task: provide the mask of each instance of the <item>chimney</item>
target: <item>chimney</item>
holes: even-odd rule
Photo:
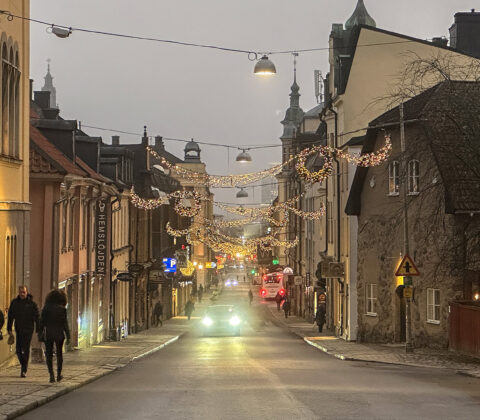
[[[450,30],[450,46],[460,51],[480,58],[480,13],[472,9],[471,12],[464,12],[456,13],[454,17],[455,21]]]
[[[155,136],[155,147],[161,150],[165,150],[165,146],[164,145],[162,136]]]
[[[46,108],[48,109],[43,109],[43,114],[46,119],[55,120],[56,120],[59,114],[60,110],[57,108]]]
[[[34,94],[34,101],[39,107],[43,109],[47,109],[50,108],[50,91],[35,91]]]
[[[432,40],[432,44],[442,47],[444,47],[448,46],[448,39],[444,37],[434,37]]]
[[[112,145],[115,146],[119,146],[120,144],[119,139],[120,141],[120,137],[119,135],[116,135],[112,136]]]

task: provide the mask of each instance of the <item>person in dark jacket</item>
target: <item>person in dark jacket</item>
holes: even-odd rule
[[[281,303],[284,298],[282,294],[279,292],[278,291],[274,299],[277,304],[277,311],[280,311],[280,307]]]
[[[42,310],[40,322],[41,328],[41,332],[39,335],[39,341],[45,341],[46,357],[46,362],[50,376],[50,383],[56,382],[53,369],[53,350],[55,345],[57,364],[57,381],[60,382],[63,378],[62,374],[63,360],[63,345],[66,337],[68,343],[70,339],[70,332],[67,320],[67,314],[66,307],[67,301],[65,293],[59,290],[52,290],[46,297],[44,308]]]
[[[202,301],[204,289],[203,291],[203,285],[200,285],[198,291],[197,296],[198,294],[198,299],[201,304]]]
[[[5,322],[4,315],[2,310],[0,310],[0,340],[3,340],[3,335],[1,330],[3,329],[4,323]]]
[[[190,300],[188,300],[185,306],[185,313],[188,318],[189,321],[190,319],[192,314],[195,308],[195,307],[194,303]]]
[[[326,304],[321,302],[318,306],[317,311],[315,318],[315,322],[316,322],[318,327],[318,331],[321,332],[323,331],[323,325],[325,324],[326,318]]]
[[[283,301],[282,309],[283,309],[285,316],[285,318],[288,318],[289,313],[291,305],[290,302],[290,301],[285,295],[285,299]]]
[[[154,307],[153,313],[154,317],[154,322],[155,326],[158,326],[159,323],[161,327],[162,325],[163,327],[163,323],[161,318],[163,314],[163,307],[160,301],[157,301],[157,302]]]
[[[251,306],[253,299],[253,293],[251,289],[249,289],[248,293],[248,297],[250,306]]]
[[[22,285],[18,287],[18,294],[17,298],[13,299],[8,310],[8,315],[7,332],[11,337],[13,324],[15,325],[16,341],[16,353],[20,363],[21,369],[21,377],[25,379],[28,366],[31,340],[34,330],[39,331],[39,313],[37,304],[33,300],[32,296],[29,294],[26,286]]]

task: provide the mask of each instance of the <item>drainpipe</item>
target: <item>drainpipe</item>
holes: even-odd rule
[[[336,252],[339,263],[340,261],[341,254],[340,238],[341,218],[340,220],[341,214],[340,207],[341,203],[340,192],[340,162],[335,155],[334,160],[336,164],[337,174],[336,173],[337,181],[336,189],[337,201],[337,246]],[[334,110],[331,101],[329,104],[329,110],[334,114],[335,120],[334,147],[337,148],[338,146],[338,113]],[[343,335],[344,323],[343,311],[344,307],[344,299],[342,296],[340,307],[340,335]],[[344,281],[341,280],[341,278],[336,278],[340,285],[340,294],[344,296]]]
[[[112,272],[113,264],[113,260],[115,257],[113,250],[113,213],[121,210],[121,203],[118,196],[110,203],[111,212],[110,225],[110,275],[113,277],[113,270]],[[115,329],[115,338],[118,342],[118,335],[115,326],[115,320],[114,316],[115,312],[116,284],[115,285],[112,277],[110,284],[110,303],[109,307],[110,329],[110,337],[113,337],[113,333]],[[113,211],[113,206],[117,201],[119,204],[119,208]]]

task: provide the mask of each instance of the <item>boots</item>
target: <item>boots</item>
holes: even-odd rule
[[[55,377],[53,373],[54,372],[50,372],[50,377],[49,381],[50,383],[54,383],[55,381]]]
[[[63,378],[63,377],[61,373],[61,372],[60,368],[57,372],[57,382],[60,382]]]

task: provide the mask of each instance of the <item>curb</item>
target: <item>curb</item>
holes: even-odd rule
[[[431,366],[416,364],[375,360],[370,360],[347,356],[341,353],[330,352],[327,348],[318,343],[308,339],[309,338],[296,331],[288,325],[275,317],[269,308],[267,309],[271,317],[271,322],[276,326],[287,329],[291,333],[303,339],[307,344],[320,350],[329,356],[330,356],[343,361],[353,361],[367,363],[372,363],[397,366],[404,366],[428,369],[449,369],[454,370],[455,374],[473,378],[480,379],[480,374],[473,373],[466,370],[455,370],[449,367],[435,366]]]
[[[131,357],[129,361],[125,363],[111,364],[99,366],[93,369],[96,373],[90,375],[90,370],[80,376],[86,376],[80,381],[69,384],[67,380],[62,386],[57,383],[46,388],[20,398],[11,403],[7,404],[12,406],[12,410],[0,413],[0,420],[8,420],[13,419],[45,404],[57,398],[75,390],[115,371],[137,360],[152,354],[162,349],[178,340],[184,333],[180,334],[157,346],[138,355]]]

